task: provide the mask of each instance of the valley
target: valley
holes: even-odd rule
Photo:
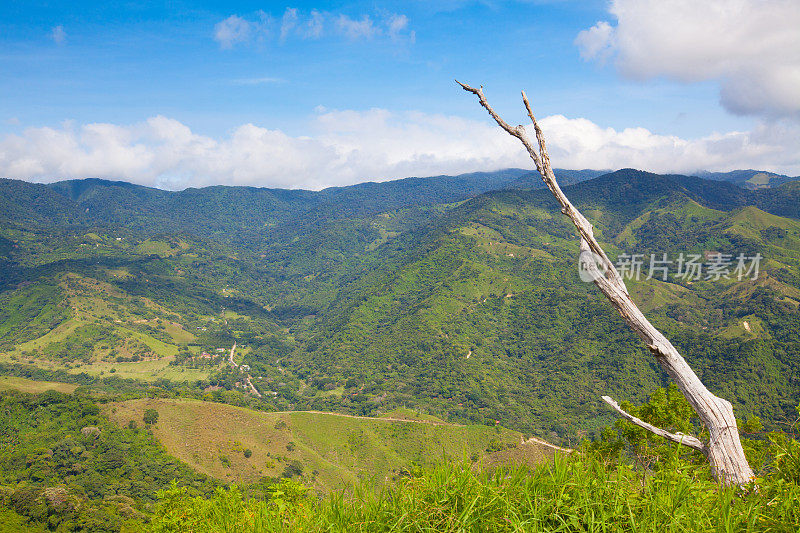
[[[6,444],[0,447],[4,507],[9,523],[55,517],[122,532],[173,510],[160,507],[173,489],[182,491],[176,506],[216,505],[224,490],[235,503],[273,501],[276,493],[358,497],[383,487],[417,486],[449,464],[448,480],[522,468],[550,479],[587,454],[669,454],[668,448],[630,432],[599,399],[608,394],[632,409],[654,409],[682,431],[699,432],[703,429],[674,395],[662,370],[593,286],[577,276],[578,240],[546,191],[531,186],[527,171],[512,171],[374,184],[317,192],[215,187],[174,193],[97,179],[41,185],[3,180],[5,209],[0,219],[0,399],[4,404]],[[782,435],[800,403],[800,228],[797,181],[756,188],[686,176],[658,175],[628,169],[606,174],[567,174],[565,191],[591,220],[604,246],[617,261],[642,257],[625,282],[633,299],[669,337],[713,391],[732,402],[752,454],[765,454],[765,435]],[[45,498],[42,487],[62,487],[68,513]],[[697,257],[697,276],[680,272],[687,257]],[[666,260],[667,271],[653,271],[650,257]],[[751,271],[735,271],[738,256],[747,257]],[[314,519],[297,506],[295,520]],[[162,219],[162,209],[173,210],[173,220]],[[479,481],[481,491],[495,481]]]
[[[800,0],[686,0],[384,2],[24,1],[0,3],[0,533],[800,533],[800,31]]]
[[[604,393],[638,402],[666,381],[658,368],[596,292],[574,275],[578,244],[545,190],[519,188],[524,170],[366,185],[320,192],[217,188],[170,193],[96,179],[45,186],[7,182],[6,202],[21,199],[5,212],[16,215],[2,224],[5,263],[0,324],[0,364],[21,375],[35,368],[98,380],[127,380],[264,410],[316,410],[375,416],[407,405],[455,423],[502,425],[566,445],[607,425],[614,417],[597,399]],[[767,424],[791,413],[798,397],[798,348],[795,316],[800,300],[800,226],[796,212],[797,182],[752,191],[724,182],[623,170],[566,187],[576,204],[590,216],[612,255],[631,254],[760,253],[765,259],[757,279],[632,279],[627,282],[638,304],[677,342],[700,373],[707,376],[744,416],[760,416]],[[182,233],[153,232],[160,205],[178,209],[175,198],[201,215],[185,222]],[[235,212],[214,212],[206,207],[214,196],[248,208]],[[71,227],[57,226],[50,205],[74,216]],[[34,190],[48,190],[35,209],[21,200]],[[477,197],[457,202],[452,190]],[[238,344],[234,365],[227,360],[232,345]]]

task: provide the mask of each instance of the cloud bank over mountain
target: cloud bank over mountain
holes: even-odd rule
[[[53,181],[67,178],[104,177],[171,189],[223,184],[315,189],[370,180],[379,181],[403,177],[451,174],[516,166],[531,167],[531,161],[516,142],[489,122],[415,112],[394,113],[380,108],[364,111],[319,109],[311,120],[308,136],[291,136],[282,131],[245,123],[219,139],[193,132],[187,124],[159,115],[131,125],[63,123],[59,128],[37,127],[0,139],[0,176],[39,181]],[[792,121],[763,122],[750,131],[720,133],[693,140],[656,134],[643,128],[607,129],[586,119],[554,115],[541,120],[555,166],[565,168],[613,168],[632,167],[659,172],[693,172],[700,169],[725,170],[740,168],[759,168],[792,175],[800,174],[800,156],[796,142],[800,135],[800,125]]]

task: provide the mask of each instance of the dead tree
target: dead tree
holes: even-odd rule
[[[677,385],[710,433],[708,442],[703,442],[695,437],[678,433],[674,434],[646,423],[621,409],[617,402],[607,396],[601,397],[623,417],[635,424],[657,435],[699,451],[708,458],[714,477],[723,484],[743,486],[754,481],[754,474],[748,463],[741,444],[731,403],[714,395],[707,389],[684,359],[666,337],[651,324],[632,300],[620,275],[594,236],[592,225],[570,202],[559,186],[552,170],[542,131],[533,115],[529,102],[523,91],[522,98],[535,132],[538,148],[533,143],[522,125],[512,126],[505,122],[488,103],[481,88],[474,88],[455,80],[463,89],[477,96],[481,104],[501,128],[521,142],[529,154],[544,182],[561,206],[561,210],[575,225],[580,236],[580,266],[590,274],[592,281],[608,299],[635,333],[643,340],[662,368]]]

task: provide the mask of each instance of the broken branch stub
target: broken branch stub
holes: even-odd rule
[[[477,89],[455,80],[463,89],[477,96],[480,103],[500,127],[523,144],[547,187],[559,203],[562,211],[574,224],[580,236],[581,254],[591,252],[589,261],[581,261],[588,270],[594,283],[607,298],[634,332],[643,340],[662,368],[676,384],[709,431],[710,437],[706,444],[695,437],[671,433],[651,425],[625,412],[610,398],[604,397],[605,401],[625,418],[655,434],[703,452],[709,461],[713,474],[721,483],[741,486],[752,482],[755,476],[747,461],[740,441],[732,406],[729,402],[712,394],[700,380],[688,364],[666,337],[651,324],[632,300],[621,277],[595,237],[592,225],[571,203],[559,186],[552,170],[543,133],[533,114],[527,97],[523,91],[522,97],[527,113],[533,125],[537,141],[535,146],[523,126],[512,127],[495,112],[486,99],[482,87]]]
[[[628,420],[632,423],[657,435],[672,441],[686,446],[701,452],[705,452],[705,446],[700,440],[693,436],[680,433],[671,433],[645,422],[622,409],[617,402],[608,396],[602,396],[602,399],[608,404],[624,418]]]

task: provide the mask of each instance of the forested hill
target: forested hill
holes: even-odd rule
[[[0,219],[21,223],[47,226],[78,225],[124,226],[130,229],[144,230],[216,232],[218,237],[230,239],[241,228],[259,232],[287,221],[295,223],[300,219],[314,221],[372,215],[412,207],[421,207],[462,201],[488,191],[502,189],[539,189],[544,186],[537,174],[521,169],[424,178],[410,178],[378,183],[372,182],[315,191],[241,187],[216,186],[172,192],[123,182],[98,179],[68,180],[45,185],[0,178]],[[594,195],[599,191],[607,198],[610,184],[618,194],[608,201],[631,202],[638,198],[661,194],[671,187],[683,187],[690,194],[722,207],[756,205],[772,213],[771,207],[781,204],[777,214],[796,217],[799,192],[795,178],[754,171],[739,171],[728,173],[706,173],[710,179],[671,175],[659,175],[626,169],[610,173],[590,170],[576,171],[557,169],[556,173],[563,187],[589,180],[589,185],[576,189],[574,194]],[[753,191],[734,185],[750,174],[770,175],[784,186]]]
[[[655,362],[592,286],[580,282],[576,273],[577,238],[547,191],[522,186],[538,184],[529,171],[512,170],[495,173],[406,180],[308,192],[220,186],[172,193],[118,182],[83,180],[45,185],[3,180],[0,231],[0,363],[4,371],[33,376],[35,367],[53,373],[50,379],[87,374],[82,380],[96,386],[112,374],[158,387],[186,387],[196,395],[264,409],[316,409],[370,415],[412,405],[452,421],[496,423],[563,442],[600,429],[614,418],[598,398],[607,393],[619,400],[641,401],[665,380]],[[590,179],[592,172],[577,172],[566,178],[583,182],[564,187],[571,200],[591,219],[612,257],[695,254],[707,262],[706,252],[763,256],[759,278],[685,279],[645,279],[628,281],[632,295],[689,359],[713,391],[734,402],[738,416],[760,415],[767,425],[792,414],[800,398],[800,327],[796,319],[800,298],[800,183],[749,191],[733,183],[625,169]],[[235,341],[237,364],[250,366],[250,378],[215,354],[228,352]]]
[[[211,227],[222,231],[245,227],[258,229],[296,218],[313,210],[317,217],[325,215],[346,216],[372,214],[413,206],[423,206],[461,201],[486,191],[509,186],[531,172],[520,169],[508,169],[495,172],[482,172],[462,175],[407,179],[378,183],[364,183],[347,187],[338,187],[317,191],[218,186],[172,192],[123,182],[97,179],[70,180],[45,185],[6,179],[0,180],[3,218],[19,222],[46,225],[71,224],[126,226],[137,229],[150,230],[159,227],[169,231],[188,229],[201,231]]]
[[[541,424],[564,438],[579,429],[591,431],[612,419],[598,398],[603,394],[631,399],[666,382],[656,363],[593,287],[580,282],[575,274],[578,245],[574,232],[546,191],[503,190],[486,193],[454,209],[435,224],[401,236],[386,245],[367,272],[338,290],[336,299],[324,310],[321,327],[312,338],[304,365],[312,374],[369,383],[380,376],[376,390],[402,401],[424,399],[455,418],[494,419],[535,432]],[[796,317],[800,293],[800,223],[794,219],[772,215],[769,211],[797,216],[790,200],[798,191],[792,184],[768,191],[748,191],[731,184],[681,176],[661,176],[633,170],[623,170],[564,189],[573,202],[589,216],[614,257],[626,253],[677,255],[718,251],[733,255],[762,253],[767,259],[758,280],[681,280],[671,276],[667,282],[644,278],[629,281],[630,291],[657,324],[664,328],[714,390],[734,402],[740,415],[790,416],[799,398],[800,347]]]
[[[693,176],[656,174],[632,169],[621,169],[578,184],[562,187],[573,203],[590,204],[598,208],[607,208],[613,211],[634,213],[650,206],[652,202],[675,195],[683,195],[712,209],[728,210],[751,205],[776,215],[796,218],[800,217],[800,181],[792,181],[775,188],[764,190],[747,190],[731,182],[706,179]],[[548,190],[529,191],[528,201],[542,205],[546,203],[555,204]]]

